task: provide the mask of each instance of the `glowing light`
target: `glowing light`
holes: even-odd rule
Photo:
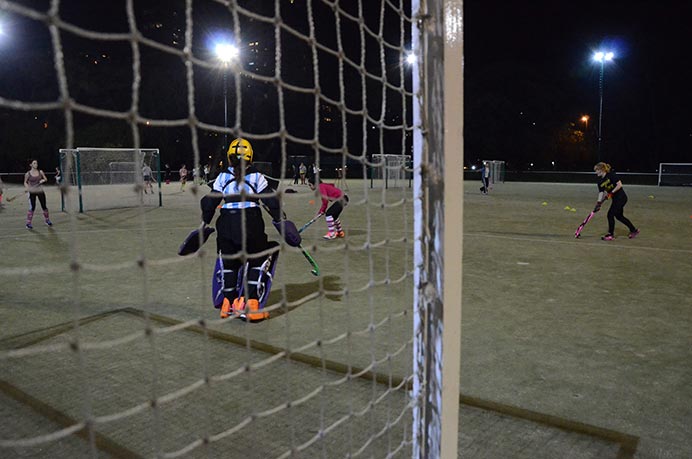
[[[218,58],[225,64],[238,57],[239,53],[239,49],[234,45],[226,43],[220,43],[215,46],[215,52]]]
[[[417,61],[417,57],[414,53],[410,52],[412,53],[407,54],[406,58],[406,62],[410,65],[412,65],[416,63]]]
[[[606,52],[602,51],[594,52],[593,59],[598,62],[603,62],[610,61],[614,59],[614,53],[609,51]]]

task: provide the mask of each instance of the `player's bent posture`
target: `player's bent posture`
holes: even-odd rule
[[[342,212],[344,207],[348,204],[349,198],[342,190],[331,184],[325,183],[318,179],[312,174],[308,179],[309,188],[314,191],[316,189],[315,182],[317,180],[322,203],[317,215],[319,216],[326,213],[325,219],[328,227],[328,231],[323,237],[324,239],[331,240],[338,238],[344,238],[345,236],[339,217]],[[329,201],[334,201],[332,205],[328,208]]]
[[[628,237],[631,239],[636,237],[640,231],[633,225],[631,221],[624,216],[624,207],[628,200],[621,181],[616,174],[610,165],[603,162],[598,162],[594,167],[594,171],[599,178],[598,183],[598,197],[594,212],[598,212],[605,200],[610,198],[612,202],[607,215],[608,223],[608,232],[601,239],[606,241],[610,241],[614,239],[615,218],[628,227],[629,231]]]
[[[274,225],[284,236],[287,243],[292,246],[300,246],[301,239],[294,224],[288,220],[282,220],[279,200],[265,176],[252,165],[253,151],[251,144],[245,139],[239,138],[232,141],[227,152],[229,167],[218,175],[212,186],[212,192],[201,199],[203,227],[211,223],[217,207],[221,204],[220,215],[216,222],[217,246],[218,257],[212,282],[212,293],[214,306],[220,309],[220,318],[228,318],[231,314],[251,321],[267,319],[270,314],[263,310],[268,298],[279,254],[277,242],[268,240],[260,205],[264,205],[271,215]]]
[[[46,203],[46,196],[44,190],[43,192],[42,184],[48,181],[46,176],[42,170],[38,169],[38,164],[37,160],[30,160],[30,170],[25,173],[24,180],[24,186],[29,196],[29,208],[26,220],[26,229],[33,229],[32,223],[34,212],[36,208],[36,200],[37,197],[42,208],[46,225],[52,226],[52,223],[49,217],[49,212]]]

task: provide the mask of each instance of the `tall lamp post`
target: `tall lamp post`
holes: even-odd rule
[[[215,52],[217,57],[221,62],[223,66],[223,86],[224,108],[224,128],[228,128],[228,118],[227,95],[227,73],[228,67],[231,61],[238,56],[239,52],[238,48],[232,44],[224,43],[218,43],[215,48]],[[224,148],[227,148],[228,144],[227,137],[227,132],[224,132]]]
[[[593,54],[594,61],[600,63],[599,84],[599,111],[598,134],[598,161],[601,162],[602,127],[603,109],[604,78],[605,63],[613,60],[614,56],[614,53],[609,51],[599,51]]]

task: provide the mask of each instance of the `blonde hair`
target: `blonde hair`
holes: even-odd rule
[[[610,172],[612,168],[611,165],[608,164],[604,162],[598,162],[594,167],[594,171],[602,171],[606,173]]]

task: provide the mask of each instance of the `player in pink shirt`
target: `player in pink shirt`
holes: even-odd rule
[[[325,217],[328,227],[328,231],[323,237],[324,239],[331,240],[338,238],[344,238],[345,236],[339,217],[344,207],[348,204],[349,198],[342,190],[331,184],[325,183],[317,178],[322,203],[317,216],[327,213]],[[311,175],[308,179],[308,183],[311,190],[315,191],[315,176]],[[329,201],[333,201],[333,205],[329,206]]]

